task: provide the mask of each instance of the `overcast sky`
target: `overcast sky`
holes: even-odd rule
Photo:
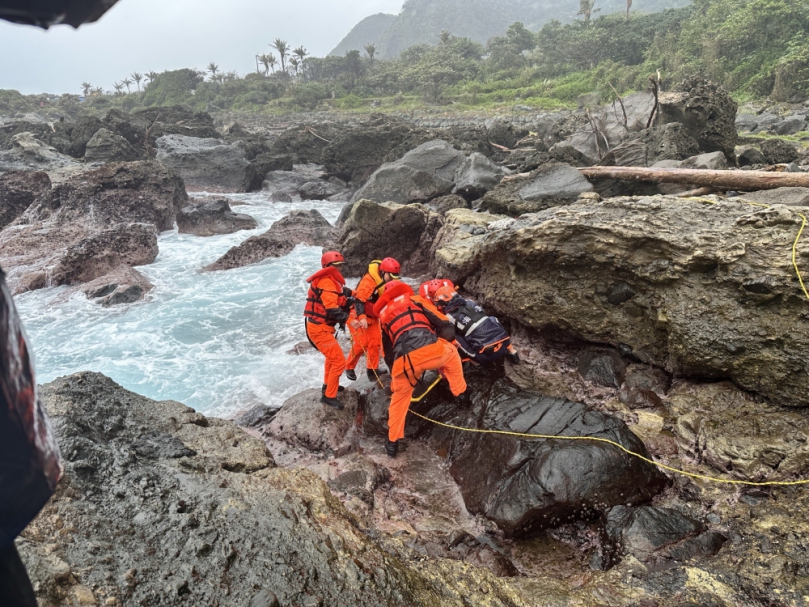
[[[65,26],[53,27],[47,32],[28,26],[17,26],[0,20],[0,89],[16,89],[25,94],[42,93],[80,93],[80,84],[86,81],[110,91],[113,83],[134,72],[160,71],[185,67],[203,68],[212,60],[224,71],[237,70],[240,75],[255,69],[255,54],[271,51],[267,44],[277,37],[287,40],[294,48],[302,44],[312,55],[323,56],[330,52],[359,20],[377,12],[398,13],[404,0],[121,0],[97,23],[83,26],[77,31]]]

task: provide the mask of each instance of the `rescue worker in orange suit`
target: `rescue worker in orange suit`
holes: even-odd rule
[[[458,351],[451,343],[454,339],[454,325],[426,299],[414,294],[413,289],[401,281],[393,281],[386,285],[385,292],[374,306],[374,310],[391,345],[393,358],[391,390],[392,394],[389,410],[389,432],[386,444],[386,454],[393,459],[398,451],[398,441],[404,438],[405,421],[414,389],[424,372],[436,369],[448,382],[453,395],[458,396],[467,388]]]
[[[387,282],[399,279],[400,263],[394,259],[389,257],[379,261],[372,261],[367,272],[360,281],[354,293],[354,305],[348,324],[352,339],[352,348],[346,362],[346,377],[353,381],[357,379],[355,369],[360,357],[366,355],[366,373],[369,380],[373,382],[377,381],[378,375],[384,373],[379,367],[380,351],[382,340],[380,325],[374,314],[373,307],[383,293]]]
[[[340,410],[344,408],[342,402],[337,398],[340,387],[339,380],[345,368],[345,356],[335,336],[337,325],[344,329],[349,316],[348,309],[348,299],[352,294],[351,290],[345,286],[345,280],[339,269],[345,261],[343,255],[335,251],[330,251],[323,254],[321,260],[322,269],[307,279],[310,286],[304,312],[307,336],[311,344],[326,357],[321,402],[329,406]]]
[[[490,364],[506,356],[512,364],[519,364],[520,357],[512,345],[510,336],[496,317],[488,315],[482,307],[470,299],[465,299],[452,288],[443,285],[433,295],[431,299],[439,310],[446,315],[456,325],[456,343],[463,360],[469,360],[479,365]]]

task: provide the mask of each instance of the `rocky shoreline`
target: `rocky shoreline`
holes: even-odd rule
[[[790,255],[809,194],[801,189],[683,199],[666,185],[587,181],[576,167],[594,165],[714,167],[780,164],[779,170],[803,170],[805,152],[786,140],[739,141],[737,129],[786,129],[763,114],[751,121],[721,89],[698,80],[661,96],[658,122],[647,129],[651,97],[642,93],[624,100],[626,115],[602,107],[591,122],[583,111],[443,125],[382,116],[349,123],[298,117],[296,124],[216,124],[210,116],[173,108],[49,125],[21,121],[0,126],[0,261],[15,292],[71,284],[102,305],[125,305],[147,297],[151,285],[134,267],[151,263],[158,254],[157,233],[175,228],[201,237],[257,227],[225,198],[188,199],[188,191],[266,189],[277,200],[349,200],[334,227],[315,211],[298,210],[200,270],[224,271],[288,254],[297,244],[340,247],[348,275],[359,275],[370,257],[394,255],[410,277],[446,276],[508,324],[524,363],[469,374],[470,391],[456,400],[439,388],[413,411],[453,427],[532,434],[604,437],[667,466],[701,475],[753,482],[809,477],[806,306]],[[317,390],[299,393],[277,411],[260,405],[231,421],[208,418],[179,403],[150,401],[97,374],[80,372],[40,388],[66,459],[66,476],[55,497],[17,543],[42,605],[563,605],[632,607],[802,605],[809,601],[809,527],[801,521],[809,506],[803,486],[733,486],[667,472],[604,443],[500,436],[454,430],[414,417],[408,423],[405,452],[394,461],[383,455],[387,398],[364,378],[345,393],[345,412],[322,408]],[[800,268],[809,256],[809,245],[801,240],[794,251]]]

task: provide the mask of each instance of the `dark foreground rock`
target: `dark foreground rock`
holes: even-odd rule
[[[45,172],[19,171],[13,171],[0,175],[0,230],[20,216],[36,199],[50,189],[52,183]]]
[[[206,199],[192,199],[191,204],[182,208],[177,215],[177,222],[179,233],[188,233],[200,236],[210,236],[222,234],[229,234],[237,231],[255,229],[258,225],[254,218],[246,214],[232,212],[230,202],[227,198]]]
[[[809,342],[799,326],[807,304],[791,263],[791,251],[801,220],[792,208],[778,205],[764,209],[731,199],[707,205],[666,197],[651,197],[638,200],[617,198],[594,205],[582,203],[541,212],[493,231],[477,244],[475,260],[458,266],[472,269],[468,276],[451,275],[494,311],[537,329],[554,328],[595,343],[610,344],[677,375],[733,379],[741,387],[763,395],[776,404],[794,407],[808,407],[809,376],[805,372]],[[799,264],[807,257],[807,242],[803,241],[796,247]]]
[[[106,307],[132,303],[143,299],[153,286],[143,274],[128,266],[119,266],[102,276],[83,285],[82,290],[88,298]]]
[[[458,562],[424,559],[393,539],[373,539],[356,527],[350,515],[331,494],[326,484],[309,471],[277,469],[265,446],[227,421],[207,418],[176,402],[155,402],[126,391],[100,374],[84,373],[60,379],[42,388],[43,396],[66,461],[66,474],[53,499],[17,543],[42,605],[136,604],[165,605],[275,605],[334,605],[338,606],[419,605],[452,605],[522,606],[526,604],[514,590],[487,572]]]
[[[129,163],[111,163],[68,180],[43,194],[14,222],[0,232],[0,264],[7,269],[9,285],[17,293],[54,284],[71,284],[96,278],[108,272],[118,263],[129,265],[150,263],[157,254],[155,232],[173,228],[176,212],[186,204],[187,196],[182,180],[160,164],[146,161]]]
[[[203,271],[213,271],[231,269],[259,262],[270,257],[281,257],[289,253],[299,244],[326,247],[334,243],[337,235],[336,229],[316,210],[294,211],[272,225],[268,231],[263,234],[251,237],[239,245],[232,248],[214,263],[205,267]]]

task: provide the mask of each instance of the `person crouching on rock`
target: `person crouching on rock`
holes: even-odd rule
[[[386,447],[387,456],[395,458],[398,451],[398,441],[404,438],[405,423],[414,388],[424,372],[436,369],[448,382],[453,395],[458,396],[467,388],[458,351],[452,344],[455,332],[453,324],[427,300],[415,294],[410,286],[400,281],[394,280],[386,285],[385,291],[373,308],[393,348],[392,380],[391,385],[392,393],[388,419],[389,431]]]
[[[335,325],[344,329],[349,316],[348,309],[348,298],[352,296],[352,291],[345,284],[345,280],[339,269],[344,263],[344,255],[335,251],[330,251],[323,254],[321,260],[322,269],[307,279],[309,286],[306,305],[304,312],[307,336],[311,344],[326,357],[321,402],[342,411],[344,407],[338,398],[339,380],[345,368],[346,363],[344,354],[335,337]]]
[[[376,259],[369,264],[367,272],[360,281],[354,293],[355,303],[348,324],[352,340],[352,347],[346,362],[346,377],[353,381],[357,379],[355,368],[361,356],[366,355],[366,373],[369,380],[375,383],[384,371],[378,369],[380,360],[379,354],[382,343],[380,324],[373,311],[374,305],[384,292],[386,283],[399,279],[400,263],[394,259],[389,257],[380,261]]]
[[[464,298],[449,286],[442,286],[436,290],[432,298],[437,308],[453,320],[456,328],[456,344],[463,358],[481,365],[492,363],[504,357],[514,364],[520,364],[519,355],[513,347],[508,333],[496,317],[489,316],[482,307],[473,301]]]

